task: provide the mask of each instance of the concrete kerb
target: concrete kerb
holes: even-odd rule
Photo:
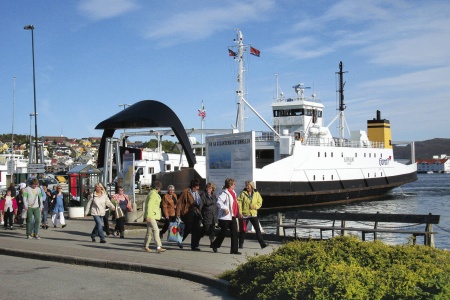
[[[47,261],[51,261],[61,263],[102,268],[138,272],[160,275],[179,278],[202,284],[225,291],[228,291],[229,287],[229,282],[218,278],[211,278],[195,272],[186,271],[178,269],[163,268],[147,265],[102,260],[76,257],[70,256],[49,254],[8,249],[4,248],[0,248],[0,255],[5,255]]]

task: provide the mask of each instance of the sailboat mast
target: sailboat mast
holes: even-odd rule
[[[235,41],[237,45],[238,74],[237,80],[238,82],[238,87],[237,94],[238,98],[237,103],[238,107],[237,114],[236,127],[240,132],[244,132],[244,100],[243,102],[244,94],[244,64],[243,60],[245,48],[243,42],[243,36],[241,31],[237,29],[237,38]]]

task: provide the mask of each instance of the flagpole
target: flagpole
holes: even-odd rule
[[[201,122],[201,128],[203,133],[204,125],[204,104],[202,99],[202,105],[201,107],[202,111]],[[201,136],[201,143],[203,146],[204,142],[204,134],[202,133]],[[203,157],[203,149],[205,148],[201,147],[201,154]]]

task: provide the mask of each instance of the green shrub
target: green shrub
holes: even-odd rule
[[[363,242],[353,237],[346,237],[340,236],[326,241],[296,241],[288,243],[275,250],[271,254],[249,257],[246,263],[238,266],[235,270],[223,274],[222,278],[229,281],[232,294],[244,299],[450,299],[450,252],[424,246],[414,246],[410,245],[390,246],[378,241],[372,242]]]

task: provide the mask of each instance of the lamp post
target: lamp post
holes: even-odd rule
[[[31,153],[31,132],[32,134],[31,129],[32,128],[31,125],[32,117],[37,115],[37,113],[32,113],[28,114],[30,115],[30,129],[29,144],[29,153],[30,151],[29,156]],[[29,160],[32,161],[32,160],[33,159]]]
[[[31,30],[32,42],[32,58],[33,74],[33,78],[34,98],[34,107],[35,127],[35,163],[38,163],[38,144],[37,123],[37,114],[36,109],[37,111],[36,100],[36,92],[35,73],[35,69],[34,48],[34,25],[27,25],[23,27],[26,30]],[[30,121],[31,119],[31,113],[30,115]],[[30,141],[31,139],[31,133],[30,135]],[[30,150],[31,148],[31,143],[30,145]]]
[[[122,106],[125,111],[126,107],[128,107],[132,105],[130,104],[120,104],[117,106]],[[124,143],[123,146],[125,146],[125,141],[122,143]],[[125,135],[125,128],[124,130],[124,137]]]

